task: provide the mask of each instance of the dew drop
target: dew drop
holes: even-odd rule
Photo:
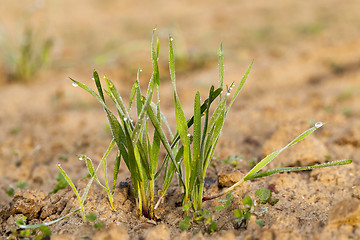
[[[170,37],[170,41],[173,41],[174,40],[173,37]]]
[[[73,87],[77,87],[79,85],[77,83],[73,82],[72,85]]]
[[[321,122],[317,122],[316,124],[315,122],[315,127],[318,128],[322,127],[323,125],[323,123]]]
[[[79,156],[79,160],[81,161],[85,160],[85,157],[83,156]]]
[[[123,120],[126,121],[127,121],[127,118],[125,116]]]
[[[189,133],[186,135],[189,137],[192,135]]]
[[[144,71],[140,68],[139,71],[140,72]]]
[[[93,81],[96,81],[94,80],[96,79],[92,78]]]
[[[230,92],[229,92],[225,95],[229,96],[230,94]]]

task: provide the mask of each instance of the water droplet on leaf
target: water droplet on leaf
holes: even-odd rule
[[[79,85],[77,83],[73,82],[72,85],[73,87],[77,87]]]
[[[315,127],[318,128],[322,127],[324,123],[320,122],[316,122],[318,123],[315,123]]]

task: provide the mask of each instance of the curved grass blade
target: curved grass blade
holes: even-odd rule
[[[245,180],[249,180],[251,179],[264,177],[272,175],[277,173],[281,173],[291,171],[302,171],[328,167],[346,165],[352,163],[352,160],[350,159],[345,159],[343,160],[339,160],[326,163],[309,166],[297,167],[289,167],[274,169],[269,170],[257,173],[251,175],[246,177]]]
[[[74,184],[67,174],[66,173],[61,167],[60,164],[57,164],[57,166],[64,177],[65,179],[69,184],[73,190],[79,202],[81,211],[82,212],[82,216],[84,221],[86,220],[85,217],[85,212],[82,200],[80,197],[80,196]]]
[[[58,219],[48,222],[42,223],[43,224],[26,225],[19,225],[17,226],[23,229],[31,229],[38,228],[44,226],[48,226],[58,222],[67,218],[79,211],[82,209],[79,209],[81,208],[77,209],[70,213],[62,217],[61,217]]]

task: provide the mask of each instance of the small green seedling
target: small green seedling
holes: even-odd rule
[[[271,195],[272,197],[271,191],[270,189],[260,188],[255,193],[255,197],[259,198],[260,199],[256,201],[260,204],[264,204],[268,203],[272,205],[276,204],[279,200],[280,199],[275,199],[271,201]]]
[[[189,216],[184,216],[184,220],[179,222],[179,227],[181,231],[187,230],[189,229],[191,225],[190,220],[191,222],[191,217]]]
[[[13,187],[11,184],[7,190],[5,190],[5,191],[8,196],[11,197],[14,195],[15,191],[14,187]]]
[[[235,217],[235,222],[234,226],[236,229],[241,228],[247,228],[248,221],[250,220],[251,215],[253,211],[253,201],[250,196],[247,196],[243,199],[242,204],[243,202],[243,207],[241,208],[235,209],[233,213],[236,218]]]
[[[65,178],[61,173],[62,172],[59,172],[56,179],[57,183],[52,192],[49,193],[55,193],[60,190],[63,189],[65,189],[68,185],[69,187],[69,185]]]
[[[97,220],[97,216],[96,213],[92,212],[86,215],[86,221],[92,223],[93,223],[94,229],[97,231],[104,227],[105,225],[105,223],[101,221],[95,221]]]

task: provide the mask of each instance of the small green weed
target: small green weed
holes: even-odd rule
[[[5,191],[8,196],[11,197],[14,195],[15,191],[14,187],[13,187],[11,184],[7,190],[5,190]]]
[[[255,193],[255,197],[259,198],[260,199],[256,201],[260,204],[264,204],[268,203],[272,205],[276,204],[279,200],[280,199],[277,199],[271,200],[271,190],[266,188],[259,188]]]

